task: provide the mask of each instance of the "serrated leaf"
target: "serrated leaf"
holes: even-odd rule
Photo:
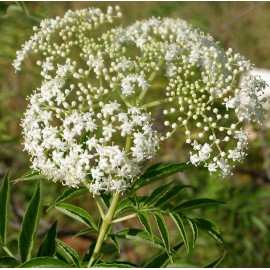
[[[177,227],[184,242],[187,252],[189,252],[189,246],[186,233],[185,229],[184,224],[180,215],[176,213],[169,213],[170,216],[173,220],[177,226]]]
[[[91,268],[95,268],[97,263],[99,263],[99,261],[101,261],[102,256],[103,258],[103,254],[101,253],[99,253],[96,257],[91,266]]]
[[[152,241],[147,232],[143,230],[132,228],[130,229],[125,229],[114,233],[116,237],[124,239],[126,239],[138,242],[143,243],[159,248],[164,249],[164,247],[163,243],[158,237],[154,236]]]
[[[224,204],[224,202],[212,199],[204,198],[199,198],[201,199],[196,199],[187,201],[180,204],[171,210],[174,211],[182,211],[194,209],[199,208],[206,206],[217,204]]]
[[[80,259],[76,251],[73,249],[68,245],[62,241],[58,239],[56,239],[57,242],[61,248],[71,260],[77,267],[80,267],[81,265]]]
[[[1,268],[6,267],[10,267],[14,268],[18,266],[20,264],[15,258],[11,257],[7,257],[9,256],[5,257],[0,257],[0,264]]]
[[[192,240],[193,248],[194,248],[196,241],[198,237],[198,229],[196,223],[191,220],[192,219],[187,219],[191,229],[193,237],[193,242]]]
[[[76,237],[91,233],[96,232],[98,232],[96,230],[87,228],[87,229],[81,231],[75,234],[73,237]]]
[[[170,189],[170,185],[173,183],[168,183],[168,184],[157,187],[148,197],[144,202],[143,204],[146,206],[151,206],[149,207],[153,206],[160,197],[161,196],[165,193]]]
[[[151,223],[146,212],[144,211],[140,211],[139,213],[138,211],[138,216],[140,221],[142,225],[148,233],[150,238],[153,239],[153,234],[152,230]]]
[[[55,243],[56,233],[57,221],[55,221],[52,225],[48,231],[41,244],[37,254],[37,257],[53,257],[55,253],[56,249]]]
[[[68,200],[78,196],[89,192],[90,191],[86,188],[84,187],[80,187],[78,188],[68,188],[68,189],[64,191],[64,193],[60,196],[52,203],[50,205],[47,210],[48,211],[55,206]]]
[[[9,172],[7,172],[4,177],[0,192],[0,215],[1,219],[0,226],[0,239],[3,245],[7,244],[6,243],[6,238],[8,223],[9,219],[10,195],[10,183]]]
[[[218,266],[225,257],[227,252],[225,251],[224,251],[221,256],[220,256],[215,260],[206,266],[202,268],[214,268]]]
[[[38,172],[30,170],[31,171],[29,171],[21,177],[11,181],[15,183],[15,184],[22,181],[28,181],[41,180],[45,180],[46,178],[46,176],[42,175],[41,176]]]
[[[132,187],[132,190],[136,190],[144,186],[152,183],[156,181],[184,170],[190,168],[195,167],[191,164],[181,163],[176,163],[171,162],[167,163],[157,163],[149,167],[134,183]]]
[[[97,241],[93,242],[90,246],[88,250],[85,254],[82,261],[85,262],[89,263],[88,262],[91,258],[94,250],[95,248],[96,242]]]
[[[125,198],[124,200],[120,201],[117,205],[117,206],[114,216],[115,218],[126,212],[128,212],[132,210],[133,210],[135,205],[133,200],[129,198]]]
[[[120,248],[119,243],[115,235],[113,234],[108,234],[108,236],[115,246],[118,252],[119,254],[120,252]]]
[[[157,212],[154,212],[154,216],[156,220],[157,226],[159,231],[164,245],[167,253],[170,258],[171,256],[170,245],[169,234],[167,226],[163,216],[162,215],[159,211],[155,211]]]
[[[97,268],[133,268],[138,266],[135,265],[130,263],[118,262],[113,262],[111,263],[99,263],[94,266]]]
[[[19,266],[19,268],[71,268],[72,266],[62,261],[55,258],[47,257],[38,257],[40,258],[35,258],[28,261]]]
[[[194,218],[193,219],[189,219],[191,220],[196,224],[198,228],[206,232],[216,240],[221,243],[223,244],[224,242],[222,237],[218,229],[213,223],[209,221],[204,219]]]
[[[170,262],[170,258],[167,253],[168,252],[163,252],[159,254],[152,259],[149,260],[149,258],[145,264],[143,264],[143,268],[165,268]],[[184,242],[179,243],[181,244],[176,245],[173,249],[174,252],[178,252],[180,248],[184,245]]]
[[[178,196],[179,193],[184,189],[189,187],[191,186],[180,184],[179,184],[175,186],[172,186],[162,194],[161,194],[159,199],[156,201],[154,205],[158,207],[160,207],[167,203],[168,203]]]
[[[39,215],[41,206],[41,199],[42,195],[41,188],[41,182],[39,181],[35,192],[29,204],[22,222],[21,229],[19,233],[19,237],[18,246],[20,255],[22,262],[28,261],[31,257],[31,253],[33,248],[33,245],[36,234],[39,219]]]
[[[70,217],[86,225],[91,227],[97,231],[97,227],[90,215],[83,209],[79,207],[68,204],[62,203],[55,206],[56,209]]]
[[[56,249],[55,258],[56,258],[68,264],[69,264],[69,257],[67,255],[62,249],[58,248]]]

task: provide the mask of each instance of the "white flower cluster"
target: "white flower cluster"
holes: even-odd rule
[[[124,191],[140,173],[144,162],[153,158],[159,148],[160,142],[170,137],[175,130],[185,133],[187,142],[191,147],[190,162],[196,165],[202,164],[212,172],[219,170],[225,175],[229,173],[233,162],[243,160],[248,138],[240,126],[243,121],[261,122],[263,112],[260,97],[266,83],[258,77],[249,76],[242,84],[238,86],[238,78],[240,74],[251,69],[251,64],[239,54],[233,54],[231,49],[225,51],[210,37],[193,28],[182,20],[154,18],[125,27],[117,27],[101,34],[97,27],[107,22],[111,23],[115,17],[121,17],[119,7],[109,7],[105,14],[99,9],[87,9],[67,12],[64,17],[42,21],[39,28],[33,28],[36,32],[17,54],[14,66],[16,70],[20,70],[22,61],[31,53],[41,53],[42,59],[36,62],[44,79],[40,88],[31,95],[29,105],[22,123],[25,141],[24,145],[32,160],[32,168],[39,171],[50,179],[75,187],[82,183],[86,184],[94,195],[103,191],[107,192]],[[153,129],[153,109],[161,103],[164,107],[163,114],[165,133]],[[163,87],[166,98],[159,100],[153,90],[157,84]],[[241,101],[243,95],[248,97],[246,104]]]

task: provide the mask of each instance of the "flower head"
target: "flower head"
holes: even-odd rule
[[[20,71],[22,61],[31,53],[41,53],[41,59],[37,62],[44,80],[40,86],[29,98],[30,102],[22,122],[25,150],[30,154],[33,168],[55,181],[61,181],[68,186],[77,186],[82,182],[88,185],[91,192],[98,194],[103,191],[108,192],[122,191],[128,188],[132,180],[140,175],[142,164],[146,161],[154,158],[161,142],[169,137],[175,132],[184,133],[191,149],[189,161],[195,165],[202,164],[212,172],[219,170],[225,175],[229,173],[232,162],[243,160],[247,143],[247,136],[241,128],[243,121],[261,122],[263,113],[260,97],[266,83],[258,77],[248,76],[240,86],[236,78],[243,72],[251,70],[251,63],[238,54],[233,54],[231,49],[224,51],[211,37],[195,29],[180,19],[154,18],[133,24],[127,27],[117,27],[100,34],[96,28],[121,16],[119,7],[109,7],[105,14],[99,9],[87,9],[67,12],[63,18],[49,19],[42,21],[39,28],[35,27],[36,33],[23,45],[14,62],[15,69]],[[153,108],[161,104],[164,106],[163,117],[165,132],[156,131],[153,127]],[[154,88],[161,81],[166,97],[162,100],[157,100]],[[242,102],[242,95],[248,96],[247,103]],[[226,152],[228,141],[232,147]]]

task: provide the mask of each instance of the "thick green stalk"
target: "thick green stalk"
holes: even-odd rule
[[[117,205],[121,195],[120,192],[119,192],[114,195],[110,206],[106,215],[105,216],[101,226],[100,231],[96,244],[95,248],[87,267],[90,268],[100,251],[104,240],[110,228],[110,226],[112,223],[112,222]]]

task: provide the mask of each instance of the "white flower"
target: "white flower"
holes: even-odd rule
[[[256,76],[247,76],[241,85],[235,80],[242,72],[250,71],[252,65],[239,54],[233,54],[231,49],[224,51],[211,37],[193,28],[181,19],[153,18],[124,27],[113,27],[110,31],[98,26],[105,22],[113,22],[115,17],[120,17],[119,8],[109,8],[105,14],[99,9],[88,9],[69,11],[61,18],[43,20],[31,38],[22,46],[13,64],[16,70],[20,70],[22,62],[28,55],[36,53],[41,56],[36,65],[44,79],[29,98],[29,104],[22,122],[25,149],[31,157],[32,167],[49,178],[69,186],[77,186],[84,182],[94,195],[104,192],[124,191],[140,173],[145,162],[154,158],[162,142],[177,131],[191,147],[190,162],[195,165],[204,165],[210,172],[221,171],[226,175],[230,173],[231,164],[242,159],[245,155],[248,136],[242,129],[243,120],[261,123],[263,118],[262,97],[265,82]],[[164,100],[160,99],[155,92],[159,85],[164,91]],[[154,107],[162,105],[163,115],[157,114]],[[242,102],[242,96],[248,97],[246,102]],[[90,174],[93,179],[88,181]],[[230,150],[227,145],[232,145]]]

